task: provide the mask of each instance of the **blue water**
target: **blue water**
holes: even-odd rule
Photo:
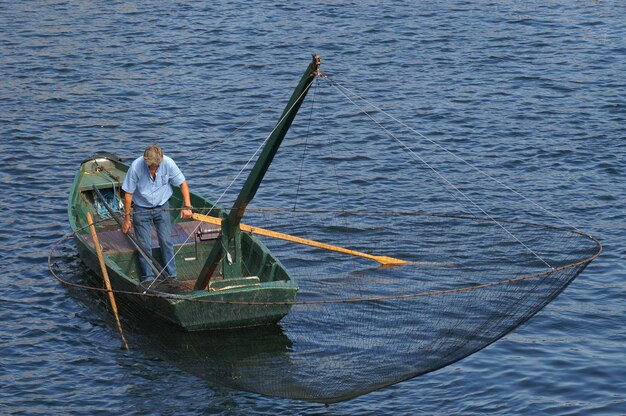
[[[242,2],[146,1],[141,3],[34,1],[0,4],[0,187],[3,196],[0,214],[1,279],[0,300],[0,414],[484,414],[626,414],[626,317],[624,224],[626,219],[626,7],[618,2],[418,2],[293,2],[277,5]],[[52,279],[46,261],[52,245],[69,231],[66,212],[68,190],[80,160],[99,149],[130,157],[138,155],[148,142],[159,141],[184,170],[194,191],[213,198],[222,192],[236,164],[248,160],[234,148],[226,155],[210,151],[211,145],[267,106],[283,102],[305,67],[313,50],[322,56],[328,73],[424,133],[541,203],[602,241],[606,250],[560,296],[526,324],[490,347],[444,369],[332,406],[274,398],[222,388],[141,348],[121,352],[114,326]],[[357,135],[368,135],[366,124],[354,123],[348,111],[341,128]],[[333,102],[324,111],[339,114],[348,110]],[[280,181],[269,182],[270,192],[282,193]],[[485,201],[492,196],[486,187]]]

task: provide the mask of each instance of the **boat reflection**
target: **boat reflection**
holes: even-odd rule
[[[177,328],[169,325],[164,325],[162,321],[142,321],[132,322],[131,328],[127,326],[132,349],[139,350],[147,354],[156,356],[182,370],[214,384],[240,390],[272,395],[279,393],[272,390],[277,386],[268,385],[268,375],[288,373],[291,366],[289,356],[293,346],[292,342],[277,324],[264,326],[188,333],[182,332]]]

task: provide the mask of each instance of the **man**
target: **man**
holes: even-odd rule
[[[151,229],[155,226],[162,256],[167,273],[172,277],[176,278],[176,268],[172,237],[172,227],[169,209],[169,198],[173,195],[172,186],[180,187],[184,203],[181,212],[181,218],[191,218],[192,212],[189,190],[184,176],[174,161],[163,153],[162,149],[156,145],[152,145],[145,149],[143,156],[134,160],[128,171],[122,187],[125,193],[124,200],[125,219],[122,228],[123,233],[128,233],[131,225],[131,202],[135,202],[132,221],[133,228],[140,245],[147,253],[151,253]],[[155,276],[149,262],[143,256],[139,256],[142,275],[140,281],[154,280]]]

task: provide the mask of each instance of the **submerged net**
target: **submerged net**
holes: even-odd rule
[[[289,349],[271,357],[235,362],[231,386],[273,395],[326,402],[345,399],[443,367],[487,346],[527,320],[560,293],[583,269],[598,252],[600,246],[594,240],[571,231],[522,223],[507,224],[508,228],[533,246],[555,269],[549,269],[533,255],[503,236],[500,227],[491,221],[471,218],[406,214],[385,214],[388,226],[359,228],[350,233],[350,246],[363,251],[396,256],[417,263],[398,267],[380,268],[368,261],[348,259],[343,256],[306,248],[295,251],[288,243],[268,242],[298,280],[301,288],[297,303],[280,325],[292,344]],[[380,214],[359,214],[344,215],[348,221],[359,224],[381,224]],[[273,219],[284,215],[283,227],[295,221],[292,213],[274,214]],[[325,216],[305,214],[307,224],[315,223],[311,216],[319,219]],[[403,234],[389,227],[398,223],[403,224]],[[269,218],[264,218],[263,224],[271,223]],[[325,241],[321,233],[314,236]]]
[[[329,403],[348,399],[444,367],[489,345],[522,324],[557,296],[602,251],[598,241],[571,227],[539,225],[546,212],[537,212],[529,201],[511,202],[511,189],[494,189],[490,178],[468,164],[421,140],[410,139],[411,132],[390,134],[387,126],[377,133],[363,127],[355,112],[337,106],[320,129],[315,122],[293,128],[243,222],[367,253],[403,259],[410,264],[385,268],[370,260],[259,236],[298,281],[300,289],[288,315],[276,326],[194,334],[151,328],[145,331],[133,317],[135,311],[126,311],[126,325],[131,325],[131,340],[166,357],[175,365],[222,385],[262,394]],[[73,274],[63,267],[63,259],[73,248],[61,245],[50,257],[56,275]],[[226,153],[221,177],[232,179],[235,173]],[[263,307],[263,303],[238,303],[240,310]],[[74,270],[74,279],[81,280],[85,270]],[[253,146],[244,142],[238,147],[242,153]],[[145,296],[138,293],[128,293],[124,296]],[[214,308],[233,306],[215,303]],[[310,114],[323,112],[314,107]]]

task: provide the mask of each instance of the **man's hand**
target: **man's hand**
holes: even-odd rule
[[[126,234],[127,233],[129,232],[131,225],[131,221],[130,216],[126,216],[124,222],[122,226],[122,232]]]
[[[185,219],[188,218],[192,218],[192,215],[193,213],[191,208],[185,208],[184,206],[181,210],[181,218]]]

